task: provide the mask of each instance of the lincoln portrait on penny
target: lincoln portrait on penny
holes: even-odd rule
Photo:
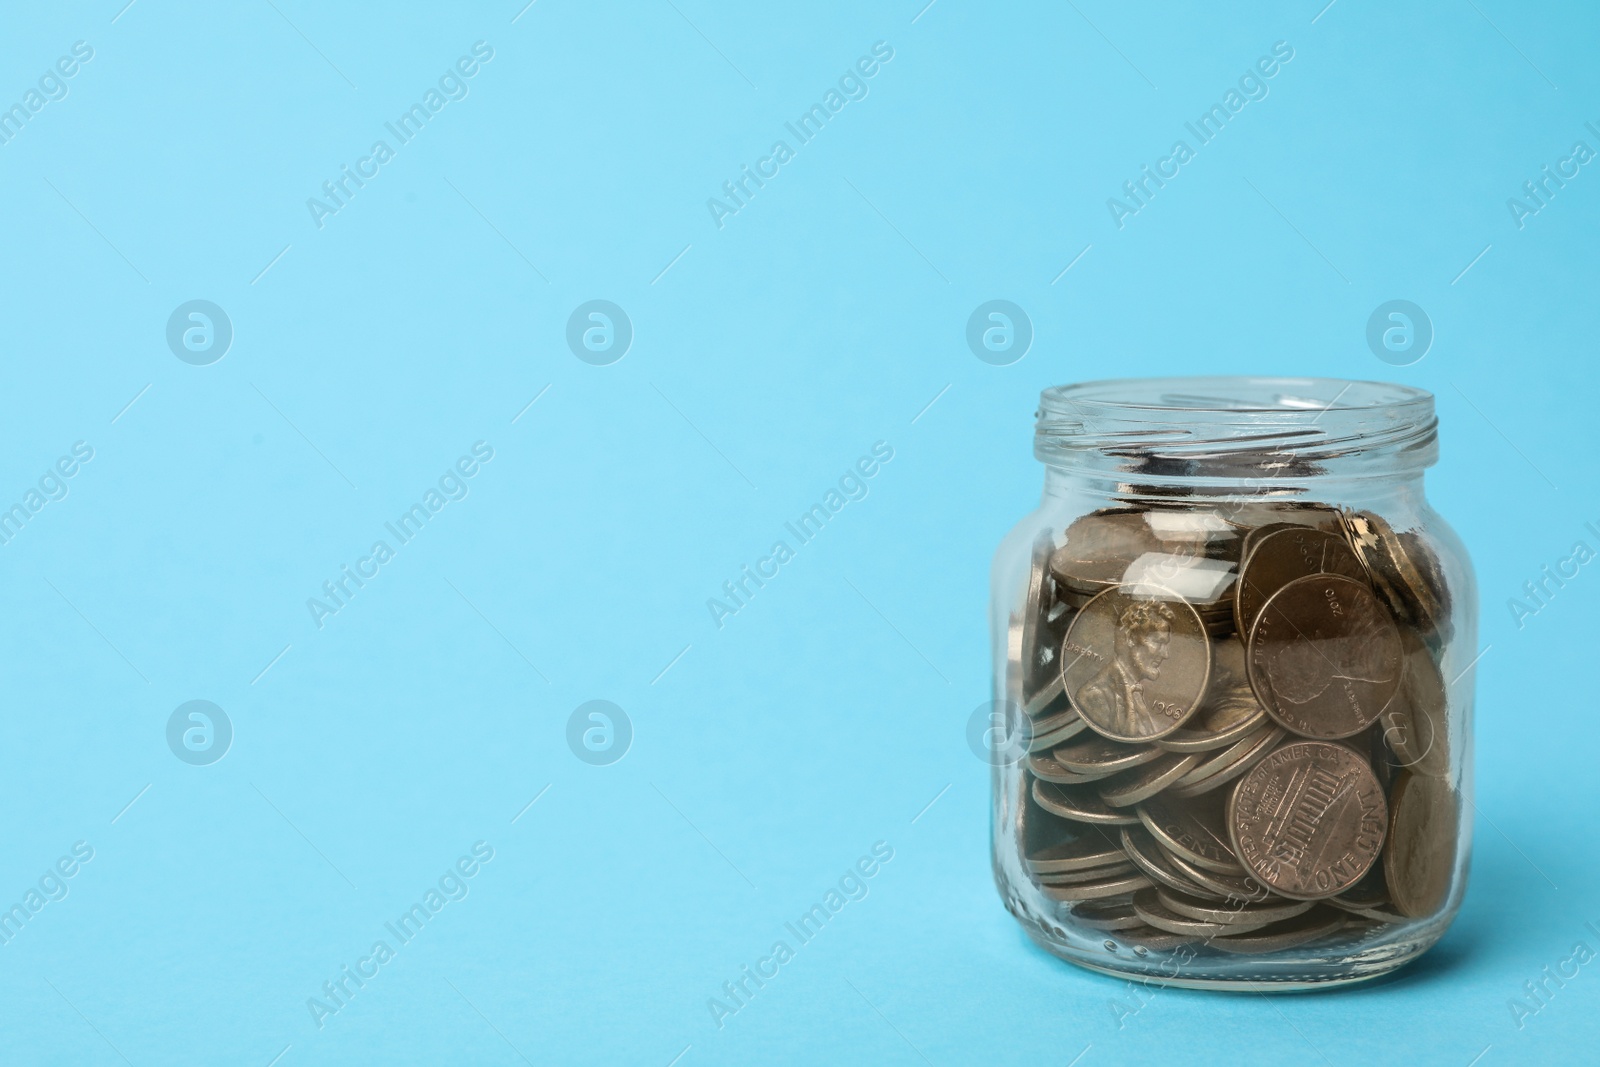
[[[1142,688],[1144,683],[1157,677],[1168,657],[1174,613],[1167,604],[1153,600],[1140,600],[1128,605],[1117,619],[1112,660],[1087,680],[1075,695],[1074,702],[1085,717],[1112,733],[1126,737],[1136,737],[1150,733],[1155,714],[1149,706]]]

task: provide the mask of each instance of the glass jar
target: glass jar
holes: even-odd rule
[[[1400,385],[1318,379],[1177,378],[1094,382],[1046,389],[1037,416],[1034,453],[1046,466],[1041,504],[1006,535],[993,563],[991,612],[995,711],[993,865],[1003,901],[1039,944],[1064,960],[1116,975],[1206,988],[1309,988],[1373,979],[1417,957],[1441,937],[1461,904],[1469,859],[1476,589],[1465,547],[1424,499],[1423,472],[1438,458],[1433,395]]]

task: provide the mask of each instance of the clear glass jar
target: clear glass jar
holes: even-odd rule
[[[1045,390],[1038,410],[1034,453],[1046,466],[1041,504],[1006,535],[993,563],[991,617],[997,730],[1004,728],[994,765],[993,865],[1003,901],[1039,944],[1062,959],[1115,975],[1207,988],[1309,988],[1373,979],[1417,957],[1441,937],[1461,903],[1469,863],[1476,589],[1465,547],[1424,499],[1423,472],[1438,458],[1432,394],[1398,385],[1318,379],[1176,378],[1085,383]]]

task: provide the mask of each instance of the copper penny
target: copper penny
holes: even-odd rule
[[[1092,787],[1048,783],[1037,779],[1032,783],[1031,792],[1034,801],[1045,811],[1060,818],[1074,822],[1105,826],[1135,825],[1139,820],[1132,812],[1117,810],[1106,804]]]
[[[1236,856],[1251,876],[1281,895],[1297,899],[1320,899],[1338,894],[1357,884],[1377,860],[1385,838],[1389,812],[1380,785],[1365,759],[1345,745],[1322,741],[1299,741],[1282,745],[1257,764],[1234,788],[1227,810],[1227,821]]]
[[[1062,655],[1062,679],[1069,700],[1093,729],[1106,738],[1126,742],[1146,742],[1176,731],[1198,709],[1207,688],[1211,664],[1211,643],[1197,610],[1178,596],[1133,596],[1116,588],[1098,594],[1075,616],[1065,638]]]
[[[1402,641],[1393,618],[1364,583],[1336,575],[1313,575],[1289,582],[1270,598],[1257,617],[1247,641],[1247,664],[1251,683],[1268,714],[1290,731],[1305,737],[1327,740],[1355,735],[1376,720],[1399,688],[1402,674]]]
[[[1449,893],[1455,865],[1458,818],[1455,793],[1444,780],[1408,773],[1401,776],[1393,789],[1389,847],[1384,860],[1385,878],[1393,905],[1404,916],[1418,918],[1434,914],[1444,905]]]
[[[1234,617],[1239,634],[1248,634],[1262,607],[1273,594],[1295,579],[1318,574],[1337,574],[1366,583],[1367,572],[1343,536],[1312,528],[1290,526],[1278,529],[1252,542],[1234,589]]]
[[[1177,802],[1165,796],[1158,796],[1140,805],[1138,809],[1140,820],[1162,846],[1182,859],[1206,869],[1232,875],[1244,874],[1243,869],[1234,854],[1226,823],[1225,802],[1214,794],[1186,802]]]

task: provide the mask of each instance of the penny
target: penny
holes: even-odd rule
[[[1080,591],[1096,592],[1120,584],[1128,564],[1145,552],[1162,550],[1162,542],[1151,528],[1144,511],[1123,510],[1091,513],[1076,520],[1068,526],[1061,546],[1053,551],[1049,559],[1049,570],[1056,580]]]
[[[1141,919],[1138,926],[1119,931],[1116,938],[1138,949],[1165,951],[1194,942],[1197,938],[1191,935],[1176,934],[1150,926]]]
[[[1449,894],[1455,868],[1458,821],[1456,796],[1447,781],[1406,772],[1398,780],[1391,796],[1390,841],[1384,860],[1385,879],[1393,905],[1404,917],[1419,918],[1434,914],[1443,906]]]
[[[1116,769],[1080,772],[1065,767],[1051,754],[1037,753],[1029,756],[1028,765],[1030,770],[1037,779],[1060,785],[1082,785],[1108,777],[1116,773]]]
[[[1048,614],[1051,608],[1048,565],[1053,545],[1050,532],[1046,529],[1035,538],[1021,620],[1021,636],[1024,689],[1025,698],[1034,695],[1052,672],[1058,651],[1054,640],[1046,639]]]
[[[1152,747],[1123,744],[1091,733],[1083,738],[1058,747],[1053,753],[1054,761],[1068,772],[1082,776],[1103,777],[1140,766],[1158,759],[1165,753]]]
[[[1306,527],[1286,526],[1253,540],[1233,591],[1233,609],[1238,632],[1247,636],[1262,607],[1271,596],[1294,579],[1321,574],[1341,575],[1365,583],[1368,573],[1343,535]]]
[[[1416,773],[1439,779],[1449,774],[1447,687],[1432,653],[1409,629],[1402,634],[1405,651],[1405,672],[1400,689],[1380,717],[1383,739],[1393,753],[1396,765]]]
[[[1324,741],[1299,741],[1281,745],[1245,774],[1231,794],[1226,814],[1234,852],[1249,874],[1280,895],[1297,899],[1317,899],[1335,895],[1355,885],[1376,861],[1384,842],[1389,812],[1378,781],[1364,759],[1347,746]]]
[[[1257,955],[1271,953],[1309,943],[1336,932],[1347,922],[1338,910],[1326,908],[1316,908],[1303,915],[1247,933],[1218,936],[1209,943],[1214,948],[1231,953]]]
[[[1041,887],[1041,893],[1055,901],[1082,901],[1116,896],[1146,888],[1152,884],[1150,879],[1142,873],[1135,872],[1096,882]]]
[[[1029,753],[1035,753],[1049,750],[1087,730],[1088,726],[1077,713],[1069,707],[1063,711],[1031,721],[1031,730],[1025,728],[1025,732],[1032,733],[1028,742]]]
[[[1031,852],[1026,857],[1026,866],[1034,874],[1049,874],[1087,869],[1122,862],[1125,857],[1119,838],[1115,833],[1106,833],[1092,827],[1087,827],[1070,838]]]
[[[1072,710],[1065,702],[1065,691],[1063,682],[1058,672],[1052,672],[1052,676],[1042,684],[1041,688],[1024,702],[1024,711],[1031,717],[1037,718],[1058,712],[1063,709]],[[1022,670],[1019,665],[1019,677]]]
[[[1207,890],[1182,874],[1173,864],[1148,831],[1141,827],[1121,827],[1121,842],[1125,854],[1134,864],[1157,884],[1197,896],[1207,895]]]
[[[1232,842],[1228,835],[1224,800],[1213,795],[1187,803],[1176,802],[1165,796],[1158,796],[1140,805],[1138,809],[1139,819],[1160,845],[1180,858],[1203,868],[1231,875],[1242,875],[1245,871],[1234,854]]]
[[[1158,929],[1181,935],[1209,938],[1231,931],[1237,933],[1258,928],[1267,924],[1232,926],[1223,923],[1202,921],[1173,911],[1164,904],[1155,888],[1140,890],[1133,897],[1133,908],[1144,922]]]
[[[1131,812],[1117,810],[1106,804],[1092,788],[1076,787],[1035,780],[1031,788],[1033,800],[1046,812],[1074,822],[1105,826],[1133,825],[1138,823],[1138,817]]]
[[[1207,752],[1230,745],[1249,734],[1262,723],[1266,716],[1265,710],[1247,684],[1210,698],[1197,715],[1186,725],[1152,743],[1165,750],[1176,752]]]
[[[1071,915],[1078,923],[1093,929],[1105,931],[1116,931],[1142,926],[1143,922],[1134,911],[1130,902],[1110,899],[1079,902],[1072,906]]]
[[[1311,909],[1315,901],[1280,900],[1261,903],[1218,903],[1174,892],[1167,888],[1158,887],[1155,891],[1163,905],[1171,911],[1198,920],[1231,926],[1248,925],[1263,926],[1295,917]]]
[[[1181,875],[1191,879],[1210,894],[1227,901],[1261,901],[1271,899],[1281,899],[1254,879],[1246,875],[1221,874],[1190,863],[1178,856],[1169,852],[1168,857],[1171,867]]]
[[[1356,886],[1336,896],[1327,898],[1326,903],[1345,912],[1382,923],[1403,922],[1405,917],[1394,908],[1387,893],[1382,865],[1377,865]]]
[[[1402,671],[1402,647],[1398,627],[1370,589],[1356,580],[1336,575],[1315,575],[1291,581],[1272,595],[1257,617],[1247,640],[1247,662],[1251,683],[1268,714],[1287,729],[1301,736],[1328,740],[1351,736],[1373,723],[1399,688]]]
[[[1354,551],[1397,616],[1431,634],[1448,621],[1450,603],[1439,560],[1422,537],[1413,532],[1397,533],[1385,519],[1370,512],[1345,511],[1341,513],[1341,523]]]
[[[1033,880],[1041,886],[1057,887],[1101,882],[1106,880],[1134,874],[1137,870],[1136,865],[1125,859],[1120,862],[1086,870],[1068,871],[1033,875]]]
[[[1285,525],[1298,525],[1333,530],[1339,530],[1339,513],[1326,505],[1260,501],[1237,501],[1222,509],[1226,519],[1248,534],[1254,530]]]
[[[1163,754],[1156,759],[1137,768],[1102,782],[1099,788],[1101,798],[1114,807],[1129,807],[1152,797],[1185,775],[1204,758],[1201,754]]]
[[[1285,735],[1284,728],[1266,722],[1257,730],[1194,769],[1169,790],[1174,798],[1188,799],[1219,788],[1245,773],[1272,750]]]
[[[1069,700],[1093,729],[1108,739],[1126,742],[1147,742],[1178,729],[1198,709],[1207,687],[1211,661],[1211,643],[1195,607],[1178,598],[1135,597],[1115,588],[1096,595],[1074,618],[1063,641],[1062,678]]]

